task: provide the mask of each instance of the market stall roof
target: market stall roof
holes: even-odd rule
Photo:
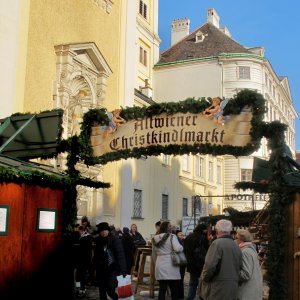
[[[288,186],[299,186],[300,188],[300,165],[289,155],[285,155],[284,159],[285,161],[285,173],[283,177],[284,184]],[[257,183],[269,182],[270,181],[272,176],[272,172],[269,161],[255,157],[254,158],[253,165],[252,182]]]
[[[59,189],[73,185],[80,185],[87,186],[93,188],[109,188],[111,184],[103,182],[90,180],[91,179],[80,176],[72,179],[68,174],[59,171],[48,165],[41,164],[33,162],[28,162],[2,155],[0,155],[0,184],[3,183],[13,182],[16,183],[26,183],[31,185],[35,185],[46,186]]]
[[[253,211],[247,211],[245,212],[237,211],[233,214],[225,215],[218,215],[201,217],[199,222],[203,222],[208,224],[215,225],[219,220],[224,219],[230,220],[232,222],[233,226],[249,226],[260,210],[255,210]]]
[[[31,158],[56,156],[58,146],[61,139],[62,129],[62,122],[63,110],[59,109],[42,112],[38,114],[16,114],[0,120],[0,154],[15,158],[24,159],[26,160]]]
[[[67,175],[56,170],[52,167],[48,165],[40,164],[39,163],[23,161],[18,159],[9,157],[4,155],[0,155],[0,168],[5,168],[8,170],[17,169],[21,172],[34,172],[34,171],[43,173],[49,175],[61,176],[62,177]]]

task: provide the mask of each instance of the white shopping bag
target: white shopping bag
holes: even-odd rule
[[[126,277],[124,277],[121,275],[119,276],[117,276],[118,285],[117,290],[118,294],[118,298],[124,300],[133,300],[133,296],[131,280],[131,275],[126,275]]]

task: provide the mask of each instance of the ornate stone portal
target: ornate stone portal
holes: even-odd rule
[[[107,79],[112,73],[104,58],[97,47],[94,43],[86,43],[82,44],[75,44],[59,45],[55,46],[55,52],[57,57],[56,66],[56,78],[53,85],[53,107],[64,109],[63,124],[63,138],[66,139],[72,136],[80,134],[80,126],[84,113],[93,108],[101,108],[106,95]],[[99,208],[99,202],[102,198],[102,192],[84,187],[79,187],[77,203],[80,214],[89,215],[93,208]],[[102,169],[99,165],[92,168],[88,168],[80,162],[76,167],[80,171],[82,176],[102,180]],[[66,155],[62,154],[57,157],[56,165],[61,171],[66,169]]]

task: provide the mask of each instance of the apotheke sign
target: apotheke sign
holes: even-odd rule
[[[225,195],[224,200],[227,201],[268,201],[269,197],[267,194],[227,194],[229,195]]]

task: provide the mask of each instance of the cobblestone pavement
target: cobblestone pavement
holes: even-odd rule
[[[94,286],[87,286],[86,297],[82,299],[96,300],[100,300],[98,287]],[[155,295],[153,299],[149,296],[149,292],[145,290],[146,291],[141,290],[134,294],[134,299],[137,300],[150,300],[157,299],[157,291],[155,291]],[[186,272],[184,280],[185,296],[186,298],[188,290],[189,273]],[[136,278],[133,278],[132,283],[133,287],[133,291],[134,291],[136,282]],[[167,294],[166,299],[170,299],[172,298],[168,295]],[[108,299],[110,299],[109,296]]]

